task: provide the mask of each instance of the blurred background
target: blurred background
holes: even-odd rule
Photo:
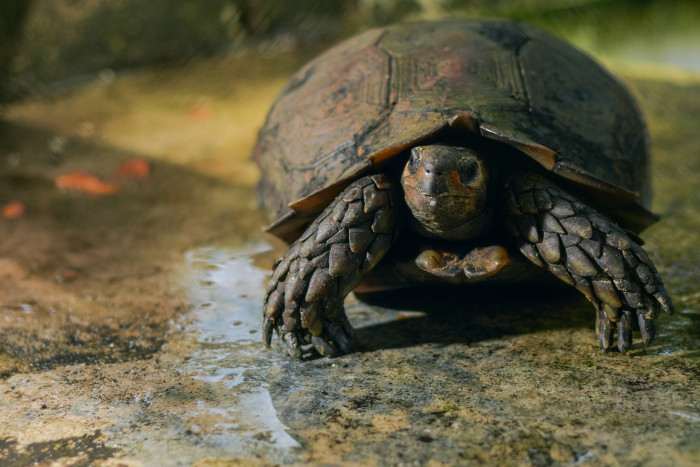
[[[700,3],[693,0],[299,0],[292,2],[281,0],[118,0],[107,2],[96,0],[4,0],[0,6],[0,74],[2,98],[6,100],[47,93],[82,83],[106,70],[120,72],[157,64],[182,65],[199,57],[238,57],[249,55],[269,57],[294,51],[317,50],[363,29],[396,21],[453,16],[487,17],[494,16],[526,20],[551,31],[594,55],[608,59],[664,63],[700,71]]]

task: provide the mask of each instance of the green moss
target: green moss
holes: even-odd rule
[[[20,447],[14,438],[8,438],[0,439],[0,463],[7,467],[18,467],[40,463],[49,463],[61,460],[69,461],[71,466],[81,467],[93,465],[95,461],[113,458],[119,450],[105,446],[101,432],[97,430],[92,434],[79,437],[70,437],[44,442],[31,443]]]

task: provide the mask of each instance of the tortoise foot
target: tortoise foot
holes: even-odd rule
[[[301,359],[314,350],[322,355],[331,357],[350,352],[353,348],[355,333],[345,314],[343,302],[347,294],[352,291],[388,251],[397,235],[396,213],[394,208],[395,188],[385,177],[378,175],[359,179],[342,192],[315,220],[276,265],[267,288],[263,311],[263,340],[269,346],[275,330],[286,345],[290,356]]]
[[[532,262],[547,269],[563,281],[581,291],[596,308],[596,328],[601,349],[607,352],[612,346],[616,330],[618,349],[623,353],[631,348],[633,331],[639,331],[643,344],[648,345],[655,336],[654,320],[662,310],[669,314],[673,313],[672,302],[654,265],[640,245],[617,224],[544,178],[533,174],[518,174],[508,184],[504,201],[504,215],[510,231],[515,235],[521,252]]]
[[[414,262],[418,268],[430,274],[443,279],[448,282],[457,284],[466,283],[476,283],[487,279],[497,274],[502,268],[510,263],[511,259],[507,250],[501,246],[475,247],[467,253],[463,255],[447,251],[439,251],[429,248],[423,249]]]

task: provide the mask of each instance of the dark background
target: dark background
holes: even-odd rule
[[[487,17],[494,16],[521,19],[537,24],[599,57],[640,61],[664,62],[687,68],[700,69],[700,3],[692,0],[360,0],[304,0],[292,2],[281,0],[115,0],[107,2],[92,0],[3,0],[0,4],[0,95],[5,100],[47,93],[81,83],[103,70],[123,71],[157,64],[180,65],[201,56],[241,56],[253,54],[272,56],[294,50],[319,49],[363,29],[396,21],[455,16]]]

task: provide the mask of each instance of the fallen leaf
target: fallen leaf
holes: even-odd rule
[[[102,181],[96,176],[84,170],[77,170],[58,176],[55,181],[56,186],[61,189],[97,195],[104,195],[113,194],[120,191],[120,187],[116,184]]]
[[[212,113],[211,109],[207,104],[203,104],[192,106],[189,110],[189,114],[191,119],[198,122],[207,120],[211,117]]]
[[[2,216],[7,219],[14,219],[19,217],[23,215],[25,211],[25,206],[22,202],[18,201],[10,201],[3,206],[2,211]]]
[[[68,267],[63,270],[56,275],[55,279],[57,283],[71,282],[78,278],[80,274],[79,270],[72,267]]]
[[[141,158],[131,158],[116,168],[116,175],[123,178],[128,178],[145,179],[150,175],[151,165],[148,160]]]

